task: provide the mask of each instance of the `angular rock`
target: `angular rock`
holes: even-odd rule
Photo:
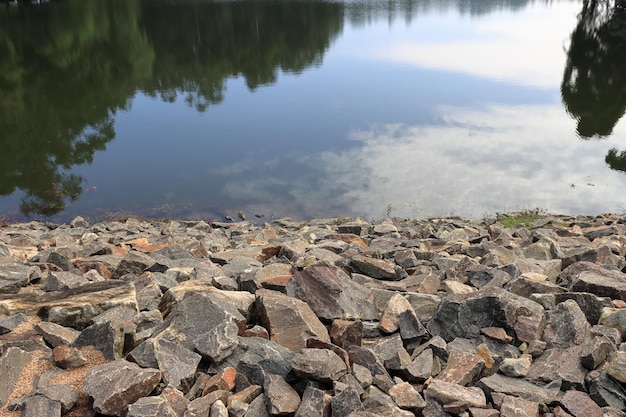
[[[537,385],[522,379],[508,377],[499,374],[495,374],[488,377],[482,378],[476,385],[491,396],[494,393],[500,393],[522,398],[527,400],[544,404],[549,404],[556,400],[559,394],[560,385],[555,387]]]
[[[85,365],[87,362],[86,358],[83,356],[79,349],[65,345],[60,345],[55,347],[52,352],[55,365],[62,369],[66,369],[77,368]]]
[[[561,405],[574,417],[603,417],[603,410],[584,392],[569,390],[563,396],[560,400]]]
[[[498,288],[483,288],[477,292],[469,294],[451,295],[442,300],[437,309],[434,316],[429,325],[430,334],[439,335],[449,342],[456,337],[465,337],[470,338],[478,336],[481,328],[495,326],[514,331],[519,340],[529,342],[540,337],[544,324],[544,310],[542,306],[527,299]]]
[[[287,284],[287,294],[306,302],[321,320],[330,321],[337,319],[366,320],[374,320],[379,318],[374,303],[374,299],[370,290],[352,280],[348,275],[338,268],[321,263],[317,263],[307,267],[293,275],[293,279]]]
[[[15,315],[3,318],[0,318],[0,335],[8,333],[14,330],[18,326],[23,323],[27,322],[27,317],[24,313],[20,313]]]
[[[527,375],[532,363],[532,356],[528,354],[524,354],[517,358],[507,358],[503,359],[498,370],[505,375],[511,377],[523,377]]]
[[[362,396],[362,403],[365,410],[381,417],[413,417],[414,413],[399,408],[390,396],[384,393],[379,389],[373,386],[367,388]]]
[[[407,382],[402,382],[390,388],[389,394],[394,401],[400,408],[408,410],[413,410],[415,411],[423,409],[426,405],[425,401],[417,390],[412,385]]]
[[[330,337],[326,329],[308,305],[302,301],[274,291],[266,290],[260,290],[256,292],[260,323],[269,331],[270,339],[296,352],[306,347],[306,340],[312,337],[330,344]]]
[[[44,339],[47,343],[53,347],[72,344],[81,333],[71,328],[48,322],[40,322],[35,325],[35,329]]]
[[[107,415],[120,415],[126,406],[133,403],[140,398],[148,396],[161,380],[162,372],[156,369],[145,369],[122,359],[94,367],[88,372],[83,385],[83,390],[94,399],[93,407],[97,412]]]
[[[300,403],[300,398],[296,391],[284,380],[282,376],[274,374],[270,374],[265,379],[263,386],[266,399],[266,403],[268,411],[271,415],[288,415],[296,412]]]
[[[106,359],[113,360],[121,358],[124,353],[124,335],[123,326],[109,322],[103,322],[94,324],[81,331],[73,344],[74,347],[81,348],[87,346],[92,346],[101,351]]]
[[[453,402],[460,402],[466,404],[471,407],[486,408],[487,405],[485,395],[481,389],[476,387],[465,387],[461,385],[444,381],[443,380],[433,379],[424,392],[424,396],[427,398],[432,398],[444,405]]]
[[[614,347],[606,337],[602,336],[595,336],[586,345],[581,354],[581,362],[584,367],[590,370],[597,368],[607,357],[614,349]]]
[[[92,283],[70,290],[46,293],[40,296],[27,294],[14,298],[8,298],[0,299],[0,314],[10,315],[22,312],[28,315],[36,314],[46,321],[77,329],[82,329],[89,325],[92,318],[107,310],[119,305],[126,305],[137,310],[137,305],[135,289],[133,285],[129,283],[116,281],[104,281]]]
[[[330,408],[331,406],[331,399],[332,397],[321,390],[308,385],[304,392],[303,391],[301,402],[297,409],[294,417],[329,417],[331,412]]]
[[[449,355],[446,367],[436,378],[440,380],[465,386],[475,383],[483,369],[486,362],[480,357],[474,354],[467,352],[463,352],[456,350],[452,350]]]
[[[212,355],[220,359],[229,355],[237,341],[233,334],[232,325],[237,326],[237,334],[243,333],[246,326],[246,318],[242,316],[235,306],[216,297],[212,297],[210,293],[198,292],[188,292],[174,306],[162,325],[154,333],[153,338],[162,338],[181,345],[190,350],[197,350],[203,354]]]
[[[178,417],[178,415],[172,408],[165,398],[157,396],[151,396],[149,397],[144,397],[140,398],[135,402],[127,406],[125,417]]]
[[[219,390],[232,391],[235,387],[235,380],[237,375],[237,371],[234,368],[228,367],[214,375],[206,381],[203,385],[203,389],[202,396],[206,395],[211,392]],[[229,403],[231,400],[236,400],[232,395],[229,399]],[[247,388],[253,388],[256,386],[251,386]],[[251,401],[241,401],[248,403]],[[258,395],[259,391],[256,395]]]
[[[554,347],[567,348],[573,345],[579,345],[588,340],[590,333],[590,326],[582,310],[574,300],[568,300],[558,304],[554,309],[548,311],[548,322],[543,335],[543,340],[547,342],[548,347]]]
[[[376,259],[362,255],[354,255],[352,258],[350,263],[356,270],[364,274],[373,278],[385,280],[398,280],[403,278],[397,274],[394,264],[380,259]]]
[[[39,417],[43,416],[50,417],[61,417],[62,411],[61,403],[50,399],[42,395],[33,395],[25,398],[22,406],[23,410],[20,417]]]
[[[377,386],[386,392],[394,385],[393,381],[384,366],[382,362],[372,350],[364,347],[357,347],[355,346],[350,348],[348,352],[350,356],[350,359],[353,364],[358,364],[366,368],[371,372],[373,379],[373,384]]]
[[[33,359],[33,353],[25,351],[16,347],[9,347],[0,358],[0,407],[4,406],[19,380],[21,374],[24,369]]]
[[[573,291],[591,293],[601,297],[609,297],[613,299],[626,299],[626,274],[616,271],[609,271],[603,272],[596,270],[594,271],[584,271],[580,273],[572,284],[571,289]]]
[[[558,348],[548,349],[539,357],[535,361],[531,366],[526,376],[526,379],[547,383],[557,380],[562,380],[563,386],[566,390],[571,388],[578,389],[583,387],[586,370],[582,365],[580,358],[583,347],[575,345],[567,349]]]
[[[626,351],[617,351],[613,356],[608,365],[606,370],[607,374],[614,378],[616,380],[622,383],[626,383]]]
[[[351,346],[361,346],[363,335],[363,323],[360,321],[353,321],[338,319],[332,322],[330,333],[331,342],[336,345],[345,349]]]
[[[33,266],[25,265],[18,263],[5,263],[0,265],[0,294],[16,294],[20,289],[28,284],[30,280],[38,276],[38,268]]]
[[[356,412],[365,411],[359,394],[355,389],[348,387],[331,399],[331,417],[348,417],[351,413]]]
[[[539,403],[532,401],[526,400],[522,398],[506,395],[503,400],[500,409],[500,417],[516,417],[520,416],[529,417],[539,417]]]
[[[179,389],[183,388],[183,383],[191,379],[194,375],[202,357],[198,354],[189,350],[182,346],[164,339],[156,339],[153,344],[154,357],[158,367],[163,372],[163,380],[166,385]]]
[[[316,349],[304,348],[301,352],[296,354],[292,360],[292,368],[296,375],[303,378],[313,379],[328,383],[337,380],[348,371],[346,363],[333,352],[326,349]]]
[[[392,333],[400,329],[402,338],[406,340],[411,340],[426,335],[426,330],[421,323],[411,305],[406,298],[399,294],[395,294],[389,300],[381,318],[380,326],[381,330],[387,333]]]

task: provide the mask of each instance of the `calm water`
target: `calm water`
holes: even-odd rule
[[[78,214],[94,218],[112,212],[157,217],[220,219],[243,210],[249,218],[362,216],[369,220],[386,216],[481,215],[536,207],[554,212],[589,214],[626,211],[626,124],[620,120],[626,108],[626,18],[621,10],[587,8],[579,1],[476,0],[335,2],[331,1],[52,0],[42,5],[1,5],[0,10],[0,216],[65,221]]]

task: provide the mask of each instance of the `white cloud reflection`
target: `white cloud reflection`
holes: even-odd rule
[[[292,154],[281,165],[290,165],[287,171],[269,173],[262,178],[237,176],[224,181],[223,189],[232,197],[239,198],[243,206],[249,203],[279,216],[290,215],[296,217],[362,216],[368,219],[385,217],[388,204],[392,206],[392,216],[419,217],[457,215],[467,217],[480,217],[497,212],[539,208],[555,213],[594,214],[605,212],[620,212],[626,210],[626,197],[620,192],[626,185],[626,173],[610,170],[603,160],[610,148],[626,150],[626,144],[616,139],[626,137],[626,127],[618,125],[611,139],[596,141],[582,141],[574,135],[575,121],[565,116],[561,107],[555,104],[539,106],[509,106],[495,105],[479,109],[448,107],[440,109],[442,124],[413,126],[388,124],[351,132],[349,139],[352,146],[342,151],[327,151],[297,159]]]
[[[353,133],[351,139],[358,141],[358,146],[340,153],[325,152],[318,157],[326,172],[325,177],[329,187],[341,187],[344,191],[342,198],[352,211],[376,218],[384,216],[388,203],[393,207],[392,215],[408,217],[442,215],[456,215],[477,217],[496,212],[538,207],[555,213],[593,213],[622,211],[626,206],[626,199],[620,191],[626,183],[626,174],[610,170],[603,161],[609,148],[621,146],[615,140],[583,141],[563,132],[573,132],[574,122],[563,117],[560,106],[494,106],[481,110],[454,108],[441,109],[446,124],[439,126],[413,126],[387,125]],[[621,135],[617,130],[613,137],[624,137],[624,128]],[[321,198],[308,198],[313,203]]]
[[[560,85],[565,59],[565,51],[571,33],[576,24],[576,17],[581,7],[578,2],[554,2],[548,7],[531,3],[522,10],[506,11],[473,18],[450,11],[446,17],[451,23],[444,25],[447,32],[436,37],[431,34],[441,29],[430,25],[429,15],[418,16],[416,23],[409,28],[393,28],[378,31],[367,45],[350,45],[343,53],[366,60],[390,62],[432,69],[463,72],[482,77],[538,88],[554,88]],[[442,17],[437,15],[437,22],[441,22]]]

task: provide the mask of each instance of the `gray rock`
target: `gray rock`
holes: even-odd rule
[[[615,348],[613,344],[610,343],[609,339],[603,336],[595,336],[586,345],[584,349],[581,353],[581,364],[586,368],[590,370],[596,369],[607,357]]]
[[[580,345],[588,340],[590,333],[590,326],[582,310],[574,300],[566,300],[558,305],[547,313],[548,317],[548,322],[543,335],[543,340],[547,342],[548,347],[554,347],[567,348],[574,345]]]
[[[39,387],[35,392],[34,395],[41,395],[53,401],[55,401],[61,404],[62,412],[66,412],[73,408],[79,397],[79,393],[65,384],[53,384]]]
[[[364,274],[373,278],[385,280],[398,280],[402,278],[396,271],[394,264],[380,259],[376,259],[362,255],[354,255],[352,258],[350,263],[356,270]]]
[[[226,403],[229,395],[228,391],[221,390],[217,390],[210,393],[202,397],[195,399],[188,404],[186,409],[184,413],[183,412],[183,417],[205,417],[209,416],[210,410],[213,404],[217,401],[222,401],[222,403]]]
[[[380,326],[381,330],[387,333],[393,333],[399,329],[402,339],[407,340],[413,340],[421,337],[426,334],[426,330],[419,320],[411,305],[406,298],[399,294],[394,294],[389,300],[381,317]]]
[[[118,279],[127,274],[133,274],[137,276],[141,275],[145,271],[152,266],[155,262],[154,258],[146,254],[135,251],[129,251],[119,263],[115,269],[111,277],[113,279]]]
[[[208,332],[199,336],[196,342],[196,351],[215,362],[221,362],[231,354],[236,347],[239,341],[238,336],[238,329],[237,325],[231,322],[224,322],[217,325]]]
[[[369,348],[352,346],[348,351],[351,363],[360,365],[366,368],[371,372],[373,379],[373,384],[377,386],[386,392],[394,385],[394,383],[379,357]]]
[[[209,413],[209,417],[229,417],[229,410],[226,406],[221,400],[216,400],[211,406]],[[248,408],[248,404],[236,402],[231,405],[230,410],[234,416],[244,416]]]
[[[227,367],[231,367],[236,368],[237,372],[245,376],[250,383],[258,385],[263,385],[266,374],[277,374],[286,377],[292,369],[291,364],[292,360],[295,355],[293,351],[273,341],[255,337],[240,337],[238,345],[232,354],[221,363],[214,366],[210,369],[212,373],[216,373]]]
[[[348,417],[351,413],[365,411],[358,392],[355,389],[348,387],[331,399],[331,417]]]
[[[300,398],[297,392],[284,380],[282,376],[274,374],[269,374],[265,379],[263,386],[266,404],[269,414],[274,415],[288,415],[296,412],[300,403]]]
[[[92,346],[101,351],[106,359],[111,360],[120,359],[124,353],[124,335],[123,326],[109,322],[101,322],[92,325],[83,330],[76,339],[73,344],[74,347],[81,348],[87,346]]]
[[[23,323],[27,322],[27,316],[22,313],[18,313],[18,314],[2,318],[0,318],[0,335],[8,333],[14,330],[18,326]]]
[[[304,348],[292,358],[292,368],[296,375],[303,378],[313,379],[329,383],[338,379],[348,371],[346,364],[338,355],[331,351],[326,349],[318,349]]]
[[[87,284],[91,281],[82,276],[72,272],[60,271],[54,271],[49,273],[46,282],[46,291],[55,291],[74,289]]]
[[[56,347],[60,345],[71,345],[81,333],[71,328],[48,322],[40,322],[35,325],[35,329],[44,339],[47,343],[53,347]]]
[[[149,394],[157,385],[162,377],[162,372],[156,369],[145,369],[122,359],[94,367],[88,373],[84,381],[83,390],[94,399],[93,407],[97,412],[107,415],[120,415],[126,406]]]
[[[504,358],[501,363],[499,367],[499,371],[505,375],[511,377],[523,377],[527,375],[532,363],[532,356],[528,354],[524,354],[517,358]]]
[[[126,417],[178,417],[178,415],[172,408],[165,398],[157,396],[151,396],[149,397],[142,397],[132,404],[128,405],[126,411]]]
[[[191,291],[184,294],[180,300],[174,304],[173,308],[161,326],[155,330],[153,337],[166,339],[179,344],[190,350],[211,351],[206,348],[207,334],[211,333],[217,327],[226,327],[226,323],[231,323],[237,326],[239,335],[246,329],[246,318],[242,316],[235,306],[219,298],[215,297],[209,292],[195,292]],[[217,338],[225,332],[218,332],[214,335]]]
[[[320,319],[330,321],[337,319],[366,320],[373,320],[378,318],[374,303],[374,299],[370,290],[352,280],[349,276],[338,268],[329,266],[322,263],[318,263],[307,267],[293,275],[293,279],[286,285],[287,294],[295,297],[307,303]]]
[[[544,324],[544,310],[542,306],[532,301],[498,288],[489,287],[470,294],[451,295],[443,299],[439,305],[429,325],[430,334],[442,336],[447,342],[458,337],[472,338],[480,335],[480,328],[494,326],[514,331],[519,340],[529,342],[539,338]]]
[[[52,400],[42,395],[33,395],[25,398],[22,405],[23,409],[20,417],[39,417],[43,416],[50,417],[61,417],[62,413],[62,407],[60,402]]]
[[[598,324],[604,308],[608,307],[612,307],[611,299],[607,297],[599,297],[591,293],[577,292],[566,292],[566,293],[555,294],[555,301],[557,304],[570,299],[575,301],[579,306],[585,315],[588,322],[592,325]]]
[[[246,417],[269,417],[269,414],[267,410],[265,395],[261,394],[255,398],[249,405],[246,413]]]
[[[302,396],[301,402],[295,414],[295,417],[326,417],[330,416],[331,396],[319,389],[309,386],[307,386]]]
[[[572,291],[591,293],[601,297],[609,297],[613,299],[626,299],[626,274],[616,271],[608,271],[604,272],[596,270],[594,271],[583,271],[578,275],[571,288]]]
[[[486,398],[484,393],[480,388],[474,387],[465,387],[461,385],[437,379],[433,379],[424,392],[424,396],[427,398],[432,398],[445,405],[454,402],[460,402],[469,406],[481,408],[486,408]]]
[[[34,266],[25,265],[18,263],[0,263],[0,294],[16,294],[20,289],[28,284],[30,280],[38,276],[38,268]]]
[[[433,351],[430,349],[425,349],[419,353],[405,369],[405,374],[409,381],[421,383],[427,380],[434,374],[433,370],[435,365]]]
[[[183,388],[183,383],[192,379],[195,374],[201,359],[200,355],[173,342],[163,339],[155,339],[153,345],[154,358],[158,367],[163,373],[163,380],[165,384],[173,387],[179,389]]]
[[[331,342],[336,345],[345,349],[346,349],[350,346],[361,346],[363,335],[363,321],[353,321],[338,319],[332,322],[330,333]]]
[[[391,397],[374,386],[371,386],[367,388],[362,396],[362,400],[363,408],[369,412],[382,417],[413,417],[414,413],[399,408],[398,406]]]
[[[4,406],[9,397],[13,391],[18,381],[23,370],[33,359],[33,354],[22,350],[16,347],[9,347],[0,358],[0,407]]]
[[[608,376],[606,372],[593,371],[588,374],[586,381],[588,385],[588,391],[594,402],[603,407],[609,406],[622,410],[626,407],[625,397],[626,399],[626,390],[617,382]]]
[[[549,404],[556,400],[559,394],[560,383],[556,386],[539,386],[523,379],[509,377],[498,374],[495,374],[488,377],[482,378],[476,385],[489,395],[493,395],[493,393],[500,393],[522,398],[529,401],[538,402],[542,404]]]

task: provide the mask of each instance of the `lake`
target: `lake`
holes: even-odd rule
[[[39,4],[1,4],[0,12],[0,217],[17,220],[38,219],[65,222],[77,215],[96,220],[117,213],[142,216],[218,220],[243,212],[248,219],[360,216],[368,220],[386,217],[479,216],[535,208],[561,214],[592,214],[626,211],[626,124],[620,120],[626,108],[626,14],[622,9],[589,5],[578,1],[472,0],[329,1],[53,0]]]

